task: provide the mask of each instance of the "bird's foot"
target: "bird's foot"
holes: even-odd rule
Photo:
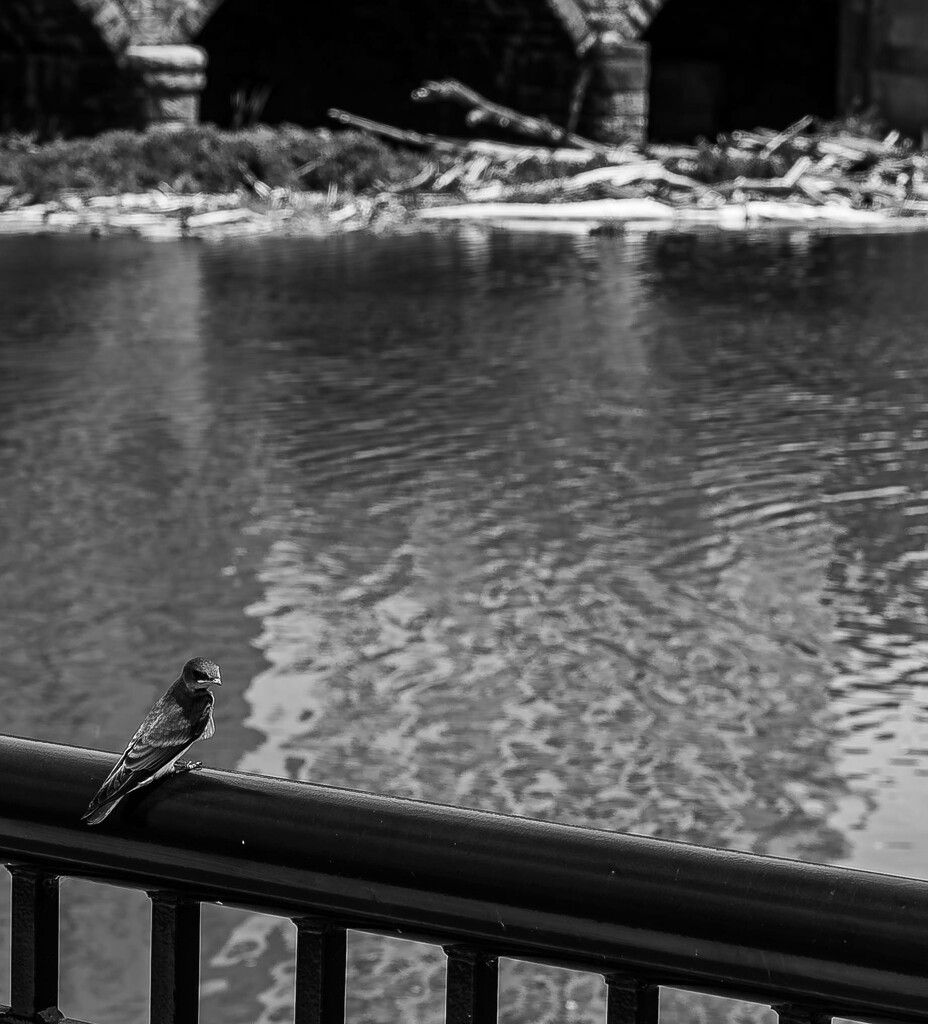
[[[203,763],[200,761],[187,761],[185,762],[177,762],[174,767],[174,774],[189,772],[198,770],[203,767]]]

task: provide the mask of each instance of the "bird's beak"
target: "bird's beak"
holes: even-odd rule
[[[216,685],[221,686],[222,684],[221,677],[218,677],[218,676],[211,680],[211,685]]]

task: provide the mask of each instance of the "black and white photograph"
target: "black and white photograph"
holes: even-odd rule
[[[0,1024],[928,1024],[928,0],[0,0]]]

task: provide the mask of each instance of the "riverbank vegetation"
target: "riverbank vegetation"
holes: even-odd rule
[[[332,110],[338,130],[256,125],[232,131],[201,124],[178,131],[108,132],[97,137],[40,143],[22,135],[0,136],[0,230],[15,230],[22,220],[28,230],[71,230],[104,233],[125,229],[155,237],[180,237],[192,234],[373,228],[425,220],[480,220],[491,223],[573,221],[592,224],[636,221],[742,227],[761,221],[832,222],[858,226],[928,221],[928,158],[906,139],[871,122],[852,119],[826,125],[807,116],[782,131],[756,128],[689,145],[609,146],[490,103],[457,82],[427,83],[420,92],[470,105],[488,128],[529,135],[531,142],[429,136]]]
[[[316,130],[287,125],[278,127],[254,126],[235,131],[221,130],[211,125],[197,125],[178,131],[112,131],[93,137],[39,143],[24,135],[0,135],[0,187],[6,186],[9,196],[23,196],[40,203],[53,199],[63,190],[102,195],[137,193],[164,186],[178,193],[228,193],[258,180],[271,188],[285,187],[322,192],[333,186],[352,193],[368,191],[384,183],[406,179],[420,168],[422,158],[412,151],[392,146],[365,132]]]

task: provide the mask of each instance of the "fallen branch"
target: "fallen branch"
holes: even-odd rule
[[[793,165],[780,179],[783,184],[791,187],[797,184],[801,177],[812,167],[813,163],[812,159],[806,155],[802,155]]]
[[[476,139],[466,141],[466,151],[469,155],[484,154],[492,159],[525,161],[533,159],[543,163],[564,164],[572,166],[581,166],[604,159],[615,162],[620,154],[614,150],[607,154],[600,154],[594,151],[566,148],[553,149],[546,146],[509,144]]]
[[[412,192],[420,189],[435,177],[437,169],[435,164],[430,161],[418,174],[404,181],[395,183],[377,182],[376,186],[379,192],[398,194]]]
[[[731,180],[715,183],[711,188],[723,195],[729,196],[736,192],[748,193],[753,192],[779,194],[787,195],[793,192],[795,188],[794,183],[787,183],[781,178],[760,179],[754,178],[739,177]]]
[[[661,219],[667,209],[677,211],[684,222],[734,224],[736,208],[752,209],[754,219],[811,222],[882,223],[887,217],[920,214],[928,193],[925,178],[928,160],[895,132],[880,140],[856,134],[851,129],[807,132],[813,121],[807,116],[779,132],[763,128],[721,136],[714,147],[649,147],[647,157],[631,145],[610,149],[575,136],[543,119],[528,117],[489,101],[458,81],[427,82],[415,95],[418,100],[452,100],[470,108],[470,121],[477,117],[572,147],[554,149],[451,138],[402,130],[338,111],[331,115],[342,122],[399,142],[430,148],[439,153],[429,171],[393,188],[397,191],[419,190],[424,201],[444,204],[451,193],[470,202],[472,213],[454,205],[455,212],[429,213],[428,217],[454,217],[463,219],[573,221],[629,216]]]
[[[525,203],[472,203],[432,208],[420,211],[419,218],[427,220],[467,220],[490,221],[539,220],[577,220],[590,222],[627,221],[670,222],[675,215],[672,206],[647,198],[637,199],[611,199],[574,202],[559,204]]]
[[[819,182],[814,182],[807,179],[802,179],[797,182],[797,190],[816,205],[823,205],[827,202],[826,193],[832,190],[830,181],[823,184],[829,187],[822,187],[823,183]]]
[[[492,159],[505,160],[517,159],[524,160],[533,158],[546,162],[561,162],[575,165],[588,163],[603,156],[615,158],[622,152],[614,149],[601,154],[597,151],[564,148],[556,149],[540,146],[520,145],[476,139],[472,140],[449,137],[407,130],[352,114],[338,108],[331,108],[328,112],[329,117],[348,127],[352,127],[400,143],[454,155],[469,154],[484,154]]]
[[[813,123],[813,119],[811,115],[806,115],[783,131],[776,135],[766,143],[761,152],[764,157],[769,156],[784,144],[793,140]]]
[[[441,152],[458,153],[467,148],[467,141],[396,128],[396,127],[354,115],[337,108],[331,108],[328,112],[329,117],[344,125],[362,130],[378,136],[418,147],[435,149]]]
[[[490,187],[467,194],[471,202],[503,196],[509,197],[542,198],[560,195],[575,196],[580,193],[603,188],[620,190],[640,182],[658,183],[693,192],[699,199],[711,189],[692,178],[670,172],[657,161],[644,161],[639,163],[604,167],[578,173],[569,177],[545,180],[511,187],[501,192],[499,188]]]
[[[558,126],[548,119],[524,115],[510,108],[492,102],[457,80],[447,79],[440,81],[428,81],[411,94],[415,102],[431,102],[448,101],[455,102],[470,109],[467,119],[469,125],[490,123],[497,127],[518,132],[529,137],[540,138],[556,146],[568,145],[593,152],[606,154],[610,151],[609,147],[576,134]]]

